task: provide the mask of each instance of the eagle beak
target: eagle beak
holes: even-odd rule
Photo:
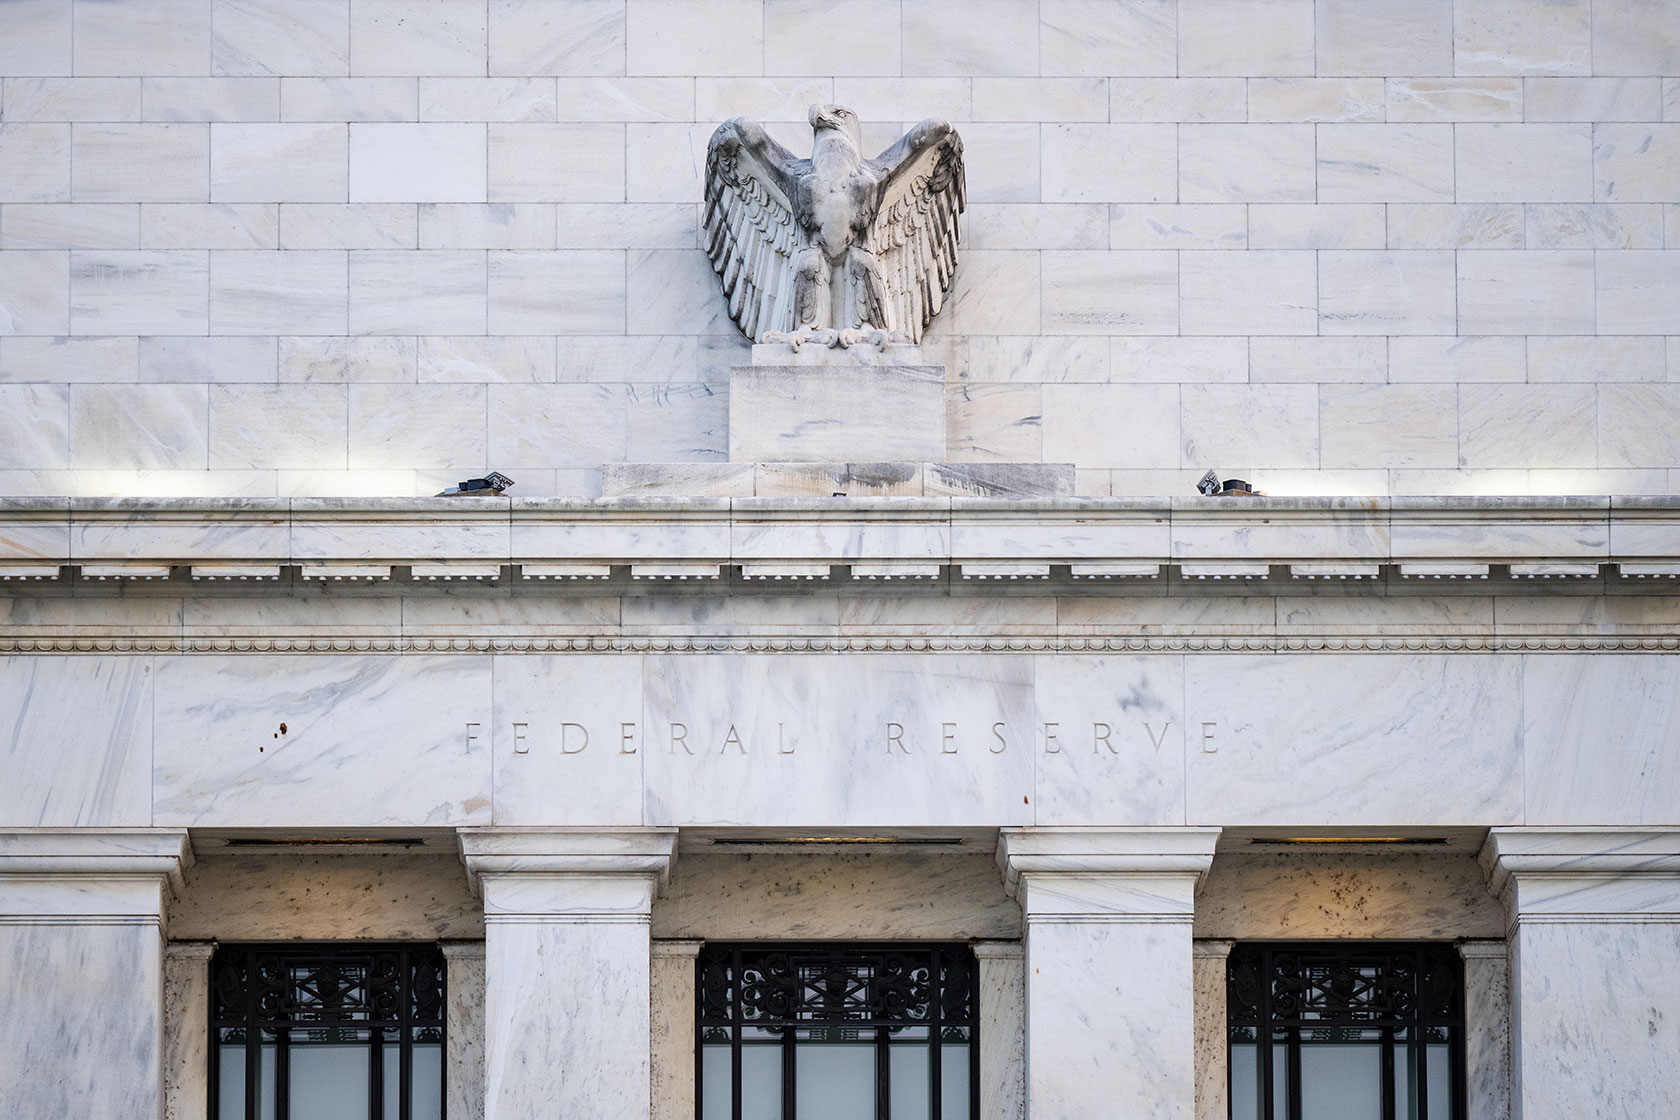
[[[831,106],[814,104],[809,109],[809,120],[811,127],[815,130],[825,127],[837,127],[837,122],[830,114]]]

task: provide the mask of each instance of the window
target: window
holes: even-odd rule
[[[436,945],[344,943],[222,946],[212,958],[210,1120],[443,1120],[444,958]]]
[[[1462,964],[1453,945],[1238,944],[1227,961],[1231,1120],[1462,1120],[1465,1114]]]
[[[978,1120],[974,955],[966,945],[898,946],[842,945],[764,946],[707,946],[699,956],[697,1096],[699,1120]]]

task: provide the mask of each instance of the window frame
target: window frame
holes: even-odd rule
[[[448,966],[440,944],[433,942],[317,941],[275,942],[219,942],[210,958],[207,1003],[207,1120],[254,1120],[263,1116],[263,1103],[259,1098],[260,1078],[251,1075],[260,1068],[263,1032],[274,1034],[274,1120],[289,1120],[289,1031],[318,1026],[340,1025],[369,1032],[369,1117],[384,1120],[382,1051],[392,1045],[399,1047],[397,1120],[411,1120],[414,1032],[435,1027],[439,1052],[439,1118],[447,1120],[448,1056]],[[354,1017],[287,1019],[285,1008],[265,1017],[252,986],[260,957],[279,958],[288,968],[294,962],[372,962],[377,956],[397,954],[396,1015],[377,1018]],[[245,1086],[243,1111],[239,1116],[223,1117],[220,1108],[222,1030],[245,1030]],[[238,1017],[219,1014],[223,1005],[222,972],[225,961],[241,957],[245,968],[243,992],[244,1014]],[[430,962],[436,978],[435,1019],[416,1014],[415,970]],[[389,1044],[380,1037],[387,1030],[396,1030],[398,1041]]]
[[[787,954],[797,956],[849,955],[886,957],[891,954],[926,958],[935,978],[927,1020],[931,1117],[940,1120],[943,1040],[938,1036],[945,1026],[961,1026],[967,1030],[969,1120],[980,1119],[980,1055],[979,962],[968,942],[794,941],[707,942],[697,955],[695,972],[694,1103],[696,1120],[704,1120],[705,1094],[705,1030],[724,1025],[707,1017],[706,978],[708,966],[722,956],[729,959],[738,978],[743,955]],[[876,1117],[889,1117],[891,1085],[889,1052],[891,1019],[810,1019],[805,1026],[841,1025],[874,1029]],[[730,1120],[740,1117],[742,1106],[742,1028],[747,1025],[739,992],[730,984],[728,1021],[732,1087]],[[797,1120],[797,1025],[781,1027],[781,1120]],[[967,1015],[959,1020],[945,1013],[939,967],[945,955],[956,955],[967,967]]]
[[[1236,1118],[1235,1065],[1231,1060],[1234,1030],[1240,1027],[1256,1031],[1257,1063],[1255,1072],[1261,1120],[1300,1120],[1302,1107],[1301,1034],[1305,1024],[1380,1030],[1382,1096],[1379,1108],[1383,1120],[1397,1120],[1397,1107],[1394,1057],[1399,1048],[1415,1044],[1419,1053],[1416,1099],[1418,1120],[1464,1120],[1469,1116],[1464,964],[1455,942],[1339,941],[1240,941],[1233,945],[1226,960],[1226,1011],[1223,1043],[1226,1057],[1227,1117]],[[1391,964],[1407,958],[1418,967],[1413,972],[1416,997],[1411,1014],[1382,1016],[1366,1010],[1340,1018],[1279,1017],[1273,1013],[1277,977],[1275,957],[1315,960],[1388,958]],[[1450,1118],[1430,1116],[1428,1109],[1428,1029],[1448,1028]],[[1432,973],[1422,966],[1430,961],[1446,964],[1453,983],[1444,1009],[1438,992],[1421,992]],[[1240,967],[1255,956],[1261,964],[1254,1002],[1241,1001],[1237,994]],[[1284,1115],[1275,1115],[1275,1053],[1279,1044],[1286,1048],[1287,1078]],[[1415,1031],[1415,1043],[1394,1040],[1395,1030]],[[1288,1031],[1288,1038],[1280,1043],[1273,1036],[1278,1031]],[[1249,1014],[1239,1014],[1239,1003],[1254,1010]]]

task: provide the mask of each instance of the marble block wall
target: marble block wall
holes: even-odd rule
[[[724,462],[729,451],[728,369],[749,357],[696,240],[705,142],[720,119],[747,113],[803,152],[809,103],[835,100],[857,109],[874,150],[926,115],[950,118],[966,142],[969,204],[956,289],[923,348],[945,371],[946,444],[959,462],[1074,463],[1079,494],[1186,493],[1204,468],[1247,477],[1273,493],[1674,492],[1680,485],[1680,33],[1670,0],[577,0],[311,0],[25,0],[0,5],[0,492],[98,494],[425,494],[493,466],[531,495],[599,493],[607,464]]]

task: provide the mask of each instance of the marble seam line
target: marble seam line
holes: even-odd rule
[[[487,925],[549,925],[553,924],[576,925],[602,925],[651,926],[651,917],[647,915],[606,915],[560,911],[546,912],[502,914],[486,914],[484,920]]]
[[[145,926],[162,929],[162,919],[157,916],[126,914],[92,915],[86,914],[56,916],[52,915],[30,915],[0,914],[0,926],[89,926],[108,927]]]

